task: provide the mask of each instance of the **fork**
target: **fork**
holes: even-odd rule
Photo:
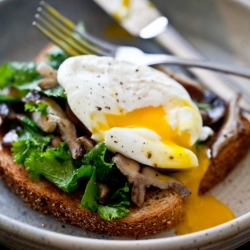
[[[74,56],[86,54],[92,54],[100,56],[106,56],[113,57],[116,59],[142,65],[170,64],[190,67],[195,67],[208,69],[245,77],[250,78],[250,67],[231,65],[205,60],[187,59],[165,54],[147,54],[138,48],[130,46],[122,46],[109,43],[93,36],[85,31],[83,32],[77,28],[77,27],[72,21],[68,19],[47,3],[42,0],[35,16],[36,21],[32,24],[44,35],[61,48],[70,56]]]

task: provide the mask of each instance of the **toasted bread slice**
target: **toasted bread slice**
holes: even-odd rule
[[[160,232],[172,227],[182,220],[183,210],[182,199],[180,195],[170,190],[166,190],[152,189],[147,192],[144,204],[142,208],[131,206],[129,215],[121,219],[115,219],[110,221],[104,220],[96,213],[90,211],[82,207],[80,203],[83,192],[76,191],[72,193],[68,194],[64,192],[51,183],[44,179],[40,180],[32,180],[26,170],[22,165],[18,165],[14,163],[10,151],[6,148],[0,148],[0,175],[10,189],[14,192],[21,198],[31,207],[43,213],[47,213],[64,222],[79,226],[86,230],[111,235],[140,237]]]

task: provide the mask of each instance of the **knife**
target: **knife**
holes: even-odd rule
[[[168,17],[163,16],[157,8],[153,4],[153,3],[147,0],[93,0],[112,17],[125,29],[134,36],[138,36],[144,39],[148,39],[152,38],[159,44],[173,54],[181,57],[192,58],[205,58],[202,54],[190,44],[178,32],[169,22]],[[201,82],[206,87],[227,101],[236,92],[241,92],[245,99],[243,100],[241,105],[248,109],[249,109],[249,104],[245,101],[250,100],[250,96],[235,82],[227,76],[202,69],[189,69]]]

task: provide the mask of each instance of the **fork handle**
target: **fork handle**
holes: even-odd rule
[[[152,58],[150,56],[150,64],[173,64],[188,67],[195,67],[208,69],[222,72],[240,76],[250,78],[250,67],[239,66],[233,65],[229,65],[221,63],[209,61],[201,59],[189,59],[171,56],[165,55],[155,55],[154,59],[156,60],[152,62]]]

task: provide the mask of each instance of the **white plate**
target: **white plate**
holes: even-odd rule
[[[123,249],[211,249],[234,249],[250,240],[250,171],[249,167],[250,154],[224,181],[210,192],[231,208],[237,218],[227,223],[204,231],[182,236],[173,236],[173,230],[156,235],[146,239],[139,240],[98,235],[57,221],[49,216],[41,214],[29,208],[0,181],[0,242],[12,249]],[[221,61],[246,64],[250,64],[250,5],[248,1],[207,1],[191,0],[187,1],[183,0],[170,0],[166,1],[154,0],[156,4],[169,19],[174,26],[208,57]],[[26,1],[20,0],[7,0],[0,3],[0,35],[1,39],[0,54],[0,63],[9,60],[31,60],[36,54],[48,41],[31,25],[34,15],[39,4],[39,0]],[[61,1],[52,0],[48,2],[74,21],[84,20],[89,31],[95,35],[120,44],[139,45],[147,52],[160,52],[160,48],[150,41],[143,41],[137,38],[120,38],[109,36],[105,38],[105,33],[115,26],[113,20],[91,1],[87,0]],[[246,86],[247,80],[235,77],[233,78],[248,94],[249,92]]]

